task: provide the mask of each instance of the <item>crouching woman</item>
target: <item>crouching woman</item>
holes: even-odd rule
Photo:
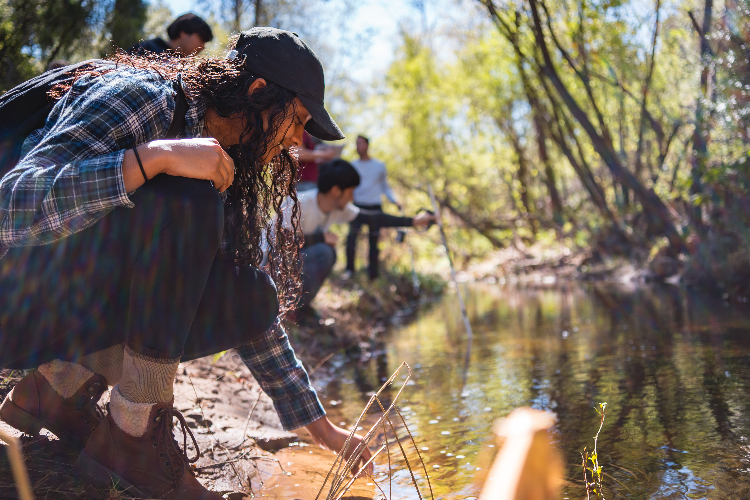
[[[174,405],[173,384],[179,362],[235,348],[274,404],[285,430],[306,428],[318,445],[340,452],[349,433],[330,423],[277,318],[298,288],[298,246],[292,234],[276,228],[269,275],[259,270],[261,233],[271,230],[269,219],[287,196],[295,197],[296,166],[287,149],[301,145],[303,130],[328,141],[344,137],[323,106],[324,80],[322,66],[312,50],[294,34],[266,27],[242,32],[227,59],[157,58],[121,55],[117,65],[90,69],[66,87],[54,89],[57,100],[45,124],[26,139],[19,164],[0,180],[0,368],[34,369],[19,382],[0,407],[0,419],[31,435],[44,427],[81,452],[77,464],[87,480],[107,486],[116,481],[135,496],[172,499],[221,498],[205,489],[190,472],[188,453],[172,439],[173,418],[189,433]],[[108,386],[113,386],[108,414],[103,418],[96,403]],[[178,139],[164,140],[173,120],[185,120]],[[187,104],[183,119],[176,110],[180,101]],[[345,454],[349,455],[362,440],[358,436]]]

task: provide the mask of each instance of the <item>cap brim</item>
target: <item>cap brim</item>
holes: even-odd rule
[[[298,95],[298,96],[311,115],[311,119],[306,124],[305,129],[309,134],[319,139],[329,141],[340,140],[346,137],[335,122],[328,113],[323,105],[315,101],[304,96]]]

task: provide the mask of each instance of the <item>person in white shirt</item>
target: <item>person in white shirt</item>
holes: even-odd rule
[[[369,139],[360,135],[356,141],[357,151],[360,159],[351,163],[359,174],[361,179],[359,186],[355,189],[353,202],[355,206],[370,213],[382,213],[382,196],[384,195],[402,211],[402,207],[388,183],[386,168],[384,163],[368,156]],[[369,261],[368,274],[371,279],[375,279],[379,273],[379,250],[378,243],[381,226],[377,225],[377,219],[373,219],[369,225]],[[346,252],[347,260],[346,271],[352,274],[356,271],[355,260],[357,238],[361,228],[367,222],[363,220],[351,222],[347,242]]]
[[[347,161],[339,159],[321,165],[318,178],[318,188],[305,191],[298,194],[298,206],[300,213],[300,220],[298,230],[304,237],[304,245],[301,252],[303,288],[298,310],[301,316],[317,316],[310,304],[331,272],[336,261],[336,252],[335,247],[338,242],[338,237],[330,231],[331,225],[341,223],[353,223],[359,221],[385,227],[424,226],[435,220],[431,214],[423,213],[415,217],[397,217],[381,213],[375,214],[361,212],[359,208],[352,204],[355,189],[360,183],[360,176],[354,167]],[[289,199],[282,208],[285,226],[291,228],[291,219],[292,203]]]

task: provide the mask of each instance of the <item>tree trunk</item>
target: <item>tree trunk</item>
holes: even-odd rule
[[[700,39],[700,49],[703,66],[700,82],[700,92],[697,100],[695,124],[693,136],[693,154],[691,158],[691,171],[692,183],[690,191],[692,195],[699,195],[703,193],[702,182],[702,176],[705,171],[709,133],[706,123],[704,100],[708,98],[708,82],[710,65],[708,59],[711,53],[707,38],[711,28],[713,0],[705,0],[703,24],[702,29],[698,30]],[[694,218],[702,225],[702,210],[700,206],[695,206]]]
[[[624,230],[618,216],[609,208],[604,191],[595,178],[586,160],[580,142],[576,139],[568,119],[560,108],[559,104],[541,73],[539,77],[546,94],[552,110],[553,118],[548,121],[550,133],[560,149],[566,157],[587,191],[592,202],[602,215],[611,225],[613,229],[623,241],[629,243],[633,240]],[[566,138],[570,136],[575,143],[579,155],[577,159]]]
[[[232,32],[236,33],[240,32],[242,27],[242,20],[243,6],[244,0],[232,0],[231,4],[233,17],[231,24],[232,24]]]
[[[535,109],[533,118],[535,127],[537,134],[537,142],[540,160],[544,166],[545,174],[545,181],[550,197],[553,219],[556,225],[561,228],[564,224],[562,203],[556,185],[556,176],[548,155],[548,151],[546,141],[546,130],[538,109]]]
[[[529,193],[528,164],[524,147],[521,143],[521,140],[511,121],[504,121],[500,118],[495,121],[510,141],[516,153],[518,166],[517,173],[517,179],[520,185],[520,194],[521,204],[527,215],[532,215],[534,211],[533,202]],[[536,236],[536,229],[534,221],[529,221],[532,231]]]
[[[532,109],[532,117],[537,137],[537,142],[539,157],[544,167],[545,175],[545,182],[550,198],[553,220],[557,226],[562,227],[564,223],[562,204],[559,193],[556,186],[556,176],[551,164],[548,153],[546,141],[546,132],[543,115],[543,109],[536,92],[531,84],[523,66],[524,58],[516,39],[512,39],[511,44],[513,45],[516,56],[516,64],[527,99]]]
[[[491,233],[497,230],[502,230],[515,229],[515,225],[511,224],[503,225],[490,223],[489,220],[475,221],[469,213],[465,213],[454,207],[448,196],[439,198],[439,203],[461,221],[467,227],[475,230],[481,235],[485,237],[495,248],[500,249],[506,248],[509,245]]]
[[[255,26],[264,26],[266,23],[264,13],[262,0],[255,0]]]

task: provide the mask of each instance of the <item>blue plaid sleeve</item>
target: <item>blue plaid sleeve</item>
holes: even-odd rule
[[[19,164],[0,180],[0,258],[5,248],[49,243],[88,227],[118,206],[132,207],[132,203],[125,191],[122,168],[125,150],[157,138],[165,132],[171,121],[175,105],[171,84],[152,72],[129,69],[94,78],[82,77],[65,96],[56,103],[44,127],[34,132],[26,139]]]
[[[326,413],[309,379],[308,374],[295,354],[286,334],[282,327],[269,329],[265,334],[247,344],[239,346],[236,350],[260,385],[263,390],[272,400],[284,429],[293,430],[306,426],[323,417]]]

